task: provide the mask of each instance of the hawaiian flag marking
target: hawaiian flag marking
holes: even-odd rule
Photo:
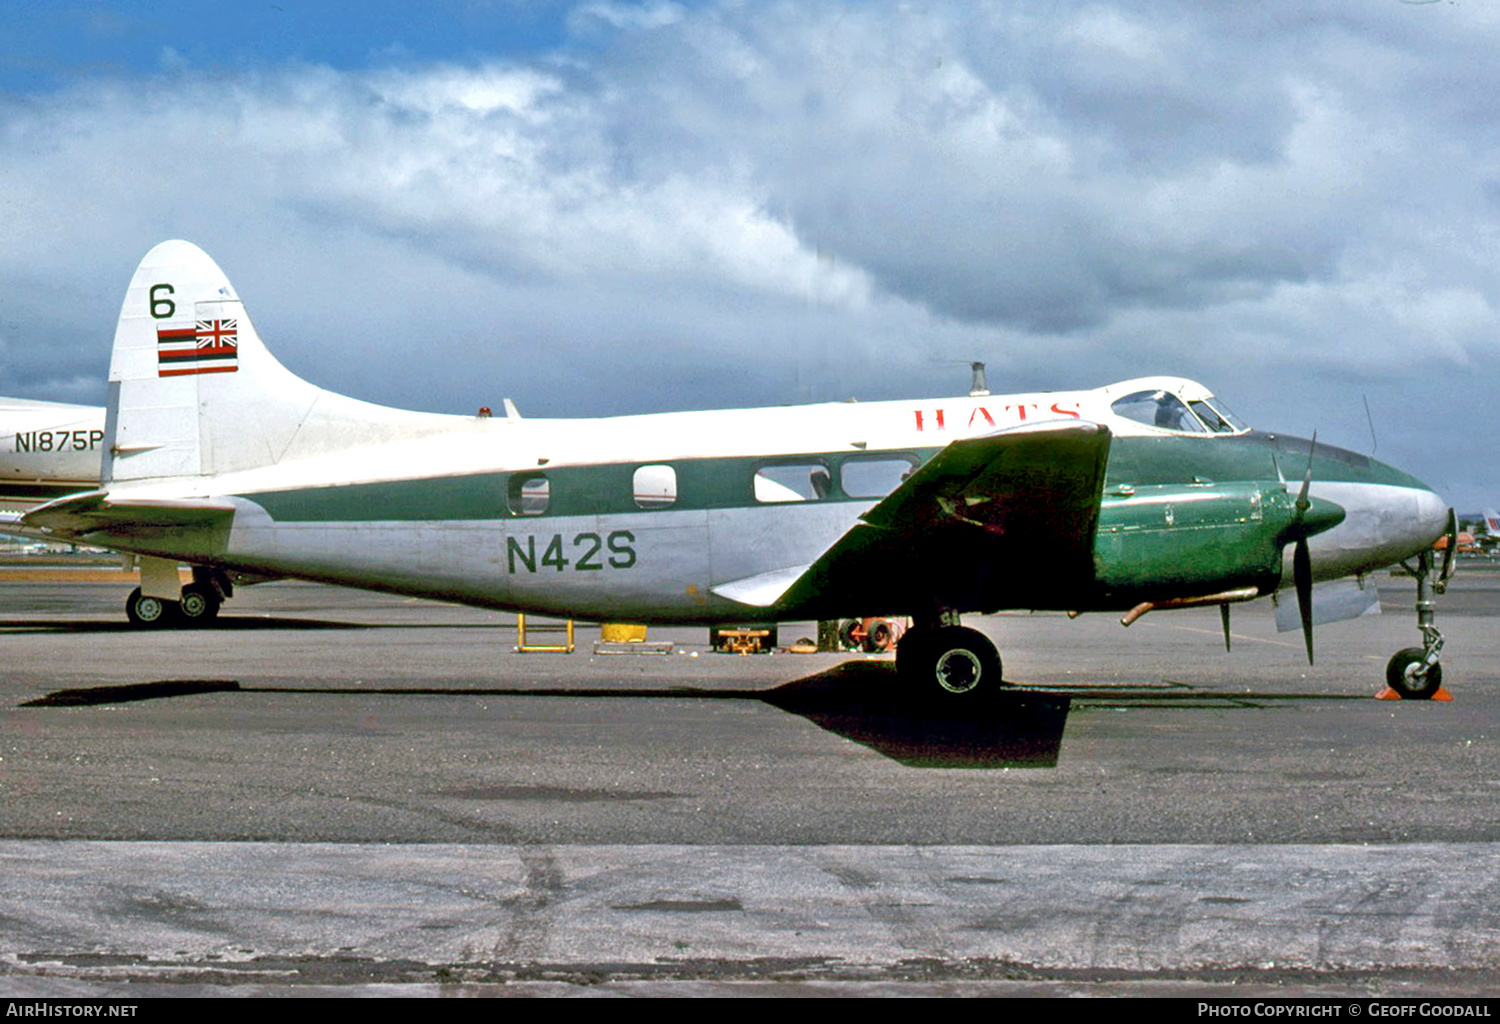
[[[208,373],[233,372],[237,370],[237,320],[233,319],[198,320],[192,328],[158,328],[158,371],[160,377]]]

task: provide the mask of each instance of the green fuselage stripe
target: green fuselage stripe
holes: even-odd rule
[[[757,470],[772,463],[827,466],[832,487],[824,501],[870,501],[870,497],[852,498],[839,487],[841,465],[851,460],[907,457],[920,464],[935,455],[939,448],[912,448],[898,451],[815,453],[787,458],[726,457],[553,467],[511,474],[493,473],[409,479],[245,494],[280,522],[449,521],[521,518],[519,502],[507,492],[513,478],[544,476],[549,484],[544,517],[641,513],[655,509],[700,510],[757,507],[754,480]],[[1112,444],[1105,487],[1106,495],[1120,487],[1196,486],[1300,479],[1308,466],[1308,442],[1302,439],[1253,433],[1237,437],[1116,437]],[[1321,445],[1313,458],[1313,479],[1322,482],[1361,482],[1420,488],[1425,486],[1413,477],[1362,455]],[[634,472],[640,465],[670,465],[676,472],[677,499],[669,505],[638,506],[634,493]]]

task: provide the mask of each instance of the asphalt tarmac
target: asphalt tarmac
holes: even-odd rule
[[[710,653],[703,630],[651,630],[672,654],[593,654],[598,627],[580,627],[575,654],[516,654],[513,616],[290,582],[243,589],[213,631],[135,632],[125,628],[120,585],[0,580],[0,995],[149,994],[659,994],[663,992],[1324,995],[1484,994],[1496,991],[1500,949],[1500,768],[1493,754],[1500,718],[1500,571],[1468,564],[1438,606],[1450,703],[1374,701],[1392,652],[1418,643],[1410,580],[1380,578],[1384,615],[1319,628],[1316,667],[1307,666],[1299,634],[1278,634],[1263,602],[1235,609],[1232,652],[1224,651],[1217,609],[1150,614],[1126,630],[1112,617],[1013,614],[965,619],[997,640],[1013,691],[959,714],[903,694],[888,656]],[[783,644],[814,631],[803,624],[781,626]]]

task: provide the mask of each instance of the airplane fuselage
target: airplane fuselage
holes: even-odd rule
[[[1140,601],[1245,588],[1268,594],[1290,578],[1285,534],[1311,446],[1307,440],[1254,432],[1186,435],[1120,418],[1109,409],[1116,388],[1094,391],[565,420],[423,416],[412,440],[284,459],[272,465],[200,479],[197,490],[184,492],[183,480],[126,482],[110,489],[116,499],[195,496],[228,498],[236,513],[217,530],[188,533],[169,527],[112,541],[116,547],[267,576],[290,576],[494,607],[577,617],[683,623],[916,613],[910,595],[939,593],[944,604],[964,612],[1008,608],[1121,609]],[[966,565],[963,532],[949,546],[926,539],[870,577],[761,605],[720,595],[725,585],[805,568],[854,527],[881,498],[955,439],[1045,420],[1098,422],[1112,432],[1093,546],[1093,580],[1058,586],[1048,579],[1046,550],[1005,565]],[[1329,579],[1375,569],[1428,546],[1442,532],[1446,507],[1420,480],[1355,453],[1319,444],[1311,456],[1312,496],[1330,522],[1310,542],[1315,579]]]

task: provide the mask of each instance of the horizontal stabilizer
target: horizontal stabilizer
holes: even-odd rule
[[[23,519],[25,513],[18,511],[0,511],[0,537],[19,538],[42,541],[56,541],[60,539],[57,535],[43,528],[25,523]]]
[[[98,531],[145,530],[213,526],[232,517],[237,507],[227,500],[202,498],[188,499],[110,499],[108,491],[94,491],[53,501],[22,515],[21,522],[23,526],[45,529],[55,534],[78,536]]]

